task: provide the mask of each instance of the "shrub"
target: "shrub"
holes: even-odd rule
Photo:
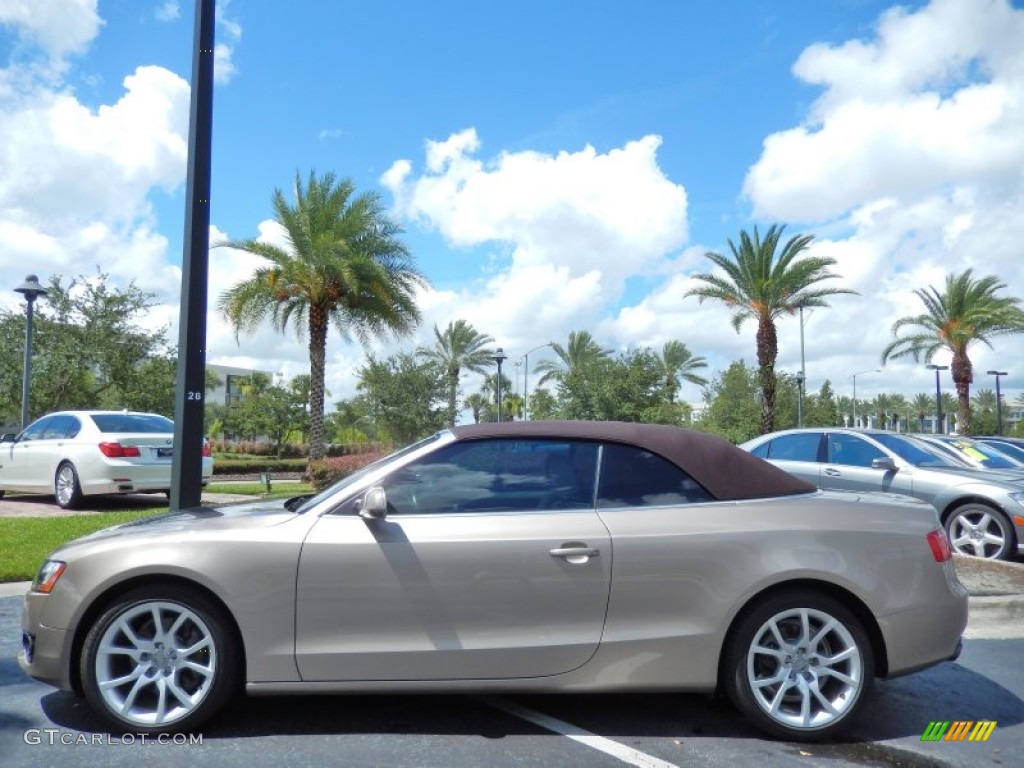
[[[272,457],[257,457],[241,459],[215,457],[214,464],[214,475],[253,474],[263,472],[304,472],[307,465],[307,460],[302,458],[290,459],[276,459]]]
[[[384,452],[370,452],[361,454],[332,457],[310,462],[304,480],[312,484],[317,491],[321,490],[348,476],[354,472],[374,462],[386,455]]]

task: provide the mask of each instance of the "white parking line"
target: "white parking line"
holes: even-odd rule
[[[600,751],[637,768],[679,768],[677,765],[646,754],[614,741],[597,735],[571,724],[502,699],[486,696],[483,701],[494,708],[525,720],[548,730],[565,736],[593,749]]]

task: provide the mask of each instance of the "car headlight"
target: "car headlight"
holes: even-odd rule
[[[1017,502],[1023,506],[1024,506],[1024,492],[1012,492],[1008,494],[1008,495]]]
[[[40,567],[32,584],[32,592],[50,593],[66,568],[66,563],[61,561],[47,560]]]

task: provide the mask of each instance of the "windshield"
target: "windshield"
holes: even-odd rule
[[[311,509],[326,499],[335,495],[356,484],[365,477],[376,471],[386,464],[399,459],[418,450],[423,447],[437,441],[444,435],[451,434],[445,431],[436,433],[426,438],[390,454],[356,471],[303,502],[301,506],[294,510],[298,514],[302,514]]]
[[[901,458],[914,466],[923,467],[936,467],[963,466],[963,464],[944,456],[922,443],[902,435],[891,433],[871,434],[872,438],[883,445]]]
[[[992,447],[980,442],[961,438],[940,439],[943,444],[986,468],[1001,469],[1019,468],[1023,465]]]

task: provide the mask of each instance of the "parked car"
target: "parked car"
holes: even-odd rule
[[[758,726],[785,739],[821,739],[846,726],[868,697],[873,678],[897,676],[956,657],[967,616],[966,592],[956,577],[946,536],[932,507],[921,502],[824,493],[714,436],[658,425],[581,422],[509,422],[455,427],[364,468],[315,496],[174,512],[108,529],[62,546],[43,563],[24,603],[22,667],[32,678],[80,692],[111,728],[144,733],[194,730],[223,707],[241,686],[253,694],[391,692],[714,691],[719,685]]]
[[[740,447],[772,463],[799,478],[827,489],[897,493],[927,501],[935,507],[946,529],[953,547],[958,553],[994,559],[1009,559],[1019,551],[1024,540],[1024,475],[1018,472],[974,469],[923,441],[907,435],[879,430],[858,430],[839,428],[811,428],[774,432],[748,441]]]
[[[54,495],[58,506],[67,509],[77,508],[87,495],[145,492],[170,492],[174,429],[172,420],[158,414],[121,411],[62,411],[47,415],[35,421],[14,438],[5,437],[0,443],[0,499],[8,491]],[[204,440],[202,451],[202,484],[206,485],[214,469],[210,444]]]
[[[974,440],[993,446],[1002,453],[1024,463],[1024,439],[998,436],[975,436]]]
[[[1024,462],[1019,461],[1003,452],[996,447],[971,438],[960,436],[925,434],[916,434],[915,437],[924,441],[959,460],[965,464],[974,468],[985,469],[1013,470],[1024,473]]]

